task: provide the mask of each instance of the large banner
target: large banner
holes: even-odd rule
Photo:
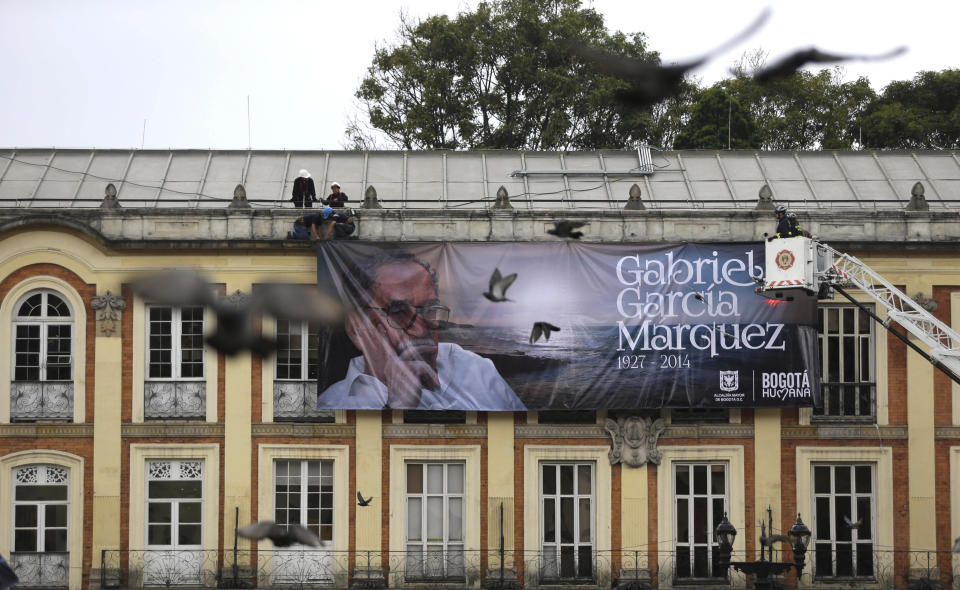
[[[799,292],[785,300],[772,300],[757,294],[754,278],[764,276],[764,244],[745,243],[658,245],[552,243],[374,243],[335,241],[318,244],[318,280],[320,287],[337,293],[347,305],[344,327],[320,335],[319,409],[538,410],[820,406],[816,298]]]

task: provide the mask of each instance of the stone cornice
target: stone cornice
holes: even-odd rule
[[[948,426],[939,426],[935,427],[935,439],[960,439],[960,426],[954,425],[950,425]]]
[[[167,437],[171,438],[188,437],[215,437],[222,438],[224,434],[224,423],[195,422],[149,422],[145,423],[126,423],[121,426],[121,436],[125,438],[142,437]]]
[[[783,439],[809,439],[824,440],[847,439],[860,439],[873,441],[884,440],[900,440],[908,438],[906,425],[895,425],[879,426],[879,433],[876,425],[852,424],[832,424],[830,425],[788,425],[782,427],[781,435]]]
[[[35,437],[39,438],[56,437],[92,437],[94,433],[94,426],[90,423],[77,424],[71,423],[13,423],[9,424],[0,424],[0,437]]]
[[[567,424],[529,424],[515,426],[515,438],[571,438],[594,439],[604,439],[610,441],[610,435],[601,425]]]
[[[486,438],[487,434],[486,425],[482,424],[473,425],[459,424],[388,424],[383,426],[383,438]]]
[[[253,423],[252,428],[252,436],[257,437],[317,437],[340,438],[354,438],[356,433],[355,424],[315,423],[274,422],[276,423]]]
[[[741,438],[748,439],[754,437],[754,426],[751,424],[724,424],[696,424],[670,425],[661,437],[662,439],[691,438],[697,439],[726,438]]]

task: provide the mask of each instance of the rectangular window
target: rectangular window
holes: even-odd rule
[[[406,463],[406,579],[410,581],[433,580],[457,581],[465,579],[464,546],[464,509],[465,463]]]
[[[872,421],[874,417],[875,397],[874,336],[873,321],[867,313],[853,306],[828,305],[819,307],[819,346],[823,408],[814,408],[814,417],[823,420]]]
[[[872,579],[874,575],[874,509],[875,503],[874,464],[843,464],[837,465],[815,464],[811,467],[813,471],[814,520],[812,537],[814,576],[816,580],[851,579]]]
[[[595,562],[594,463],[541,463],[540,469],[541,549],[540,578],[544,581],[568,582],[575,581],[590,583],[594,582]]]
[[[719,547],[714,531],[728,508],[728,482],[726,463],[685,463],[674,465],[674,533],[676,554],[675,575],[677,579],[725,579],[726,573],[719,563]]]
[[[717,423],[729,423],[729,409],[725,408],[676,408],[671,410],[671,423],[676,424]]]
[[[148,317],[147,342],[148,350],[148,379],[198,379],[204,377],[204,309],[201,305],[181,308],[152,306],[147,309]]]
[[[333,507],[334,493],[333,470],[333,460],[276,460],[275,465],[275,508],[274,521],[281,526],[297,525],[309,529],[319,537],[324,547],[333,542]]]
[[[317,380],[319,370],[318,351],[319,334],[316,329],[311,329],[306,322],[277,319],[276,380]]]
[[[202,546],[203,462],[199,460],[164,461],[149,461],[147,465],[147,549],[198,549]]]
[[[51,323],[39,324],[16,323],[15,327],[14,366],[14,381],[68,381],[72,379],[71,344],[72,325]]]

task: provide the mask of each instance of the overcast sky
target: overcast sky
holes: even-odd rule
[[[146,1],[0,0],[0,77],[0,147],[46,147],[169,148],[341,149],[346,121],[359,110],[353,95],[369,64],[376,43],[393,42],[401,8],[415,18],[438,13],[452,14],[476,4],[475,0],[316,0],[226,1],[182,0]],[[908,3],[806,0],[802,2],[702,1],[644,2],[636,0],[584,0],[605,15],[607,28],[647,34],[650,48],[660,52],[665,62],[679,61],[718,45],[753,19],[767,4],[774,7],[769,21],[758,34],[694,73],[708,84],[724,78],[730,65],[745,51],[762,47],[773,60],[795,48],[813,45],[831,52],[880,53],[905,44],[910,52],[890,62],[845,64],[847,79],[867,76],[877,91],[892,80],[910,79],[919,71],[960,67],[955,33],[960,2],[916,0]],[[247,96],[251,112],[248,144]]]

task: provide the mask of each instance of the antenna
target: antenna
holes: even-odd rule
[[[143,124],[141,143],[141,150],[144,149],[145,138],[145,134],[147,122],[147,119],[144,119]]]
[[[731,148],[731,130],[732,108],[732,93],[728,92],[728,150],[732,149]]]
[[[247,99],[247,108],[248,130],[248,150],[252,149],[251,148],[251,134],[250,101],[250,97],[248,94]]]

